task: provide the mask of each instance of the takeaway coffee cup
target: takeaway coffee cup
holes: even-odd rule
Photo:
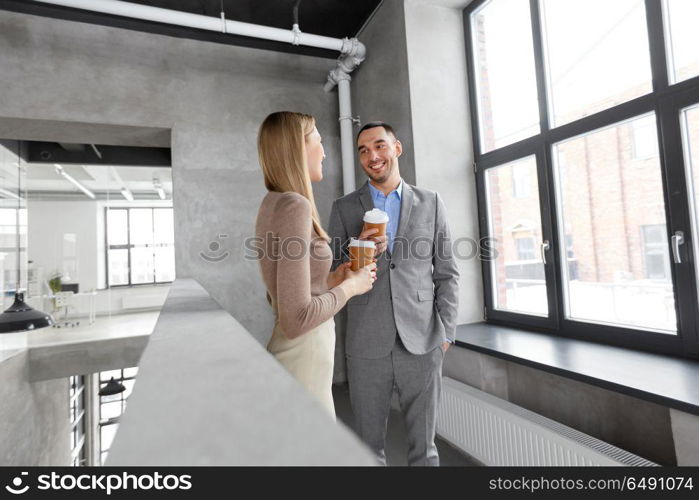
[[[364,222],[363,231],[374,228],[379,230],[375,233],[370,237],[385,236],[386,234],[386,229],[389,218],[387,213],[379,209],[374,208],[372,210],[365,212],[363,219]]]
[[[373,262],[375,251],[375,244],[373,241],[365,240],[359,240],[355,238],[352,238],[349,245],[350,258],[352,271],[357,271],[361,268],[367,266]]]

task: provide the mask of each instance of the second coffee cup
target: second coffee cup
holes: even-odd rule
[[[374,258],[375,250],[375,244],[373,241],[365,240],[359,240],[355,238],[352,238],[349,245],[349,250],[351,266],[352,271],[357,271],[361,268],[371,264]]]
[[[364,224],[363,227],[363,231],[374,228],[378,230],[378,231],[369,237],[385,236],[388,220],[389,222],[389,217],[387,213],[379,209],[374,208],[372,210],[365,212],[363,219]]]

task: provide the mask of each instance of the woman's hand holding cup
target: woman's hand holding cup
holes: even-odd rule
[[[351,261],[346,261],[341,264],[333,271],[329,272],[327,281],[329,290],[339,285],[345,280],[346,276],[345,270],[351,267]]]
[[[341,285],[347,291],[349,296],[361,295],[371,290],[376,279],[376,262],[372,262],[354,272],[351,268],[345,268],[345,279]]]
[[[376,278],[376,269],[375,250],[376,244],[372,241],[365,241],[352,238],[349,245],[350,266],[345,269],[345,280],[341,286],[346,289],[349,297],[365,293],[371,289]]]

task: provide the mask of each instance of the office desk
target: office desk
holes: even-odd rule
[[[89,306],[88,313],[88,318],[89,324],[93,324],[95,322],[96,312],[96,300],[97,290],[74,293],[72,297],[88,297],[88,302]],[[45,311],[52,310],[52,306],[48,308],[46,306],[46,300],[55,298],[55,294],[44,294],[46,295],[34,296],[27,298],[26,302],[33,307]],[[35,307],[32,303],[32,301],[37,301],[41,300],[41,307]]]

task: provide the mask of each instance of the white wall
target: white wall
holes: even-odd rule
[[[462,9],[431,5],[415,0],[405,0],[405,18],[408,56],[416,182],[418,186],[437,191],[443,199],[447,209],[453,240],[462,239],[458,247],[463,254],[468,254],[474,242],[478,242],[479,237],[475,179],[472,168],[473,150],[470,121]],[[480,260],[474,257],[459,260],[460,278],[460,300],[459,323],[477,322],[483,320],[483,289]]]
[[[81,291],[97,288],[98,268],[97,239],[98,217],[97,202],[89,200],[85,201],[34,201],[30,199],[28,203],[28,256],[35,268],[43,268],[44,279],[49,279],[56,270],[64,274],[70,270],[70,265],[65,263],[71,260],[69,247],[63,240],[73,234],[76,238],[75,251],[76,272],[70,271],[64,282],[79,282]]]
[[[139,297],[148,308],[158,307],[164,303],[170,285],[144,286],[125,288],[105,289],[106,264],[105,257],[105,207],[172,206],[172,200],[161,200],[128,202],[124,200],[96,201],[89,200],[79,201],[50,201],[32,200],[31,195],[28,204],[28,226],[29,240],[28,255],[35,268],[43,268],[43,279],[47,281],[56,270],[65,273],[64,257],[68,257],[64,243],[64,235],[73,233],[76,237],[75,253],[76,259],[76,272],[69,272],[70,279],[63,281],[79,284],[80,291],[98,290],[95,304],[96,314],[116,314],[122,312],[123,297]],[[86,315],[89,309],[88,297],[75,297],[74,308],[71,313],[79,316]],[[43,310],[51,307],[49,303],[36,300],[30,304]]]

